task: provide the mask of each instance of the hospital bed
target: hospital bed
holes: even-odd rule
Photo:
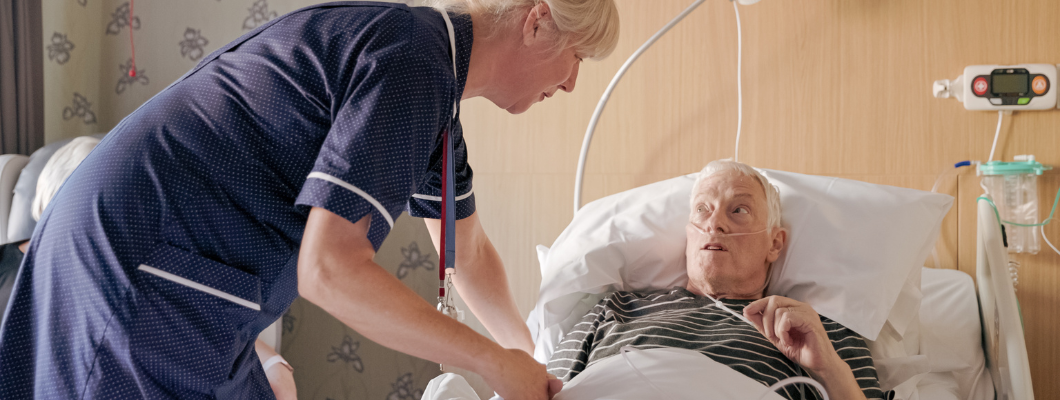
[[[993,211],[985,201],[979,204],[977,283],[964,272],[921,267],[939,235],[941,220],[953,203],[950,196],[834,178],[761,170],[781,191],[784,224],[790,231],[789,245],[774,266],[769,294],[781,294],[812,304],[820,313],[844,324],[868,339],[883,390],[894,390],[897,399],[1033,399],[1029,367],[1015,294],[1007,273],[1007,255]],[[612,291],[661,289],[684,284],[684,226],[688,213],[688,196],[695,175],[685,175],[609,196],[584,206],[551,247],[537,247],[542,273],[540,299],[527,321],[537,347],[535,358],[545,364],[563,336],[596,302]],[[844,249],[854,249],[878,260],[868,268],[852,269],[837,275],[835,270],[816,271],[798,263],[832,263],[858,257]],[[423,398],[462,398],[451,377],[442,376],[430,385]],[[869,319],[848,315],[853,310],[857,314],[875,316]],[[842,299],[842,308],[827,299]],[[830,242],[843,243],[842,247],[826,245]],[[843,253],[831,259],[829,253]]]

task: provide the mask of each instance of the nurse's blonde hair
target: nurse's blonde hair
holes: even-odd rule
[[[439,9],[462,14],[474,13],[487,16],[494,26],[486,28],[492,31],[496,27],[519,22],[524,12],[542,3],[546,3],[551,11],[556,30],[561,34],[558,45],[562,48],[573,47],[578,54],[586,58],[597,60],[608,56],[617,46],[619,34],[619,16],[614,0],[425,0],[426,5]]]

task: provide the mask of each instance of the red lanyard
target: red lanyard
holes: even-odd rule
[[[455,273],[455,204],[454,171],[452,145],[448,128],[442,132],[443,152],[442,162],[443,168],[441,187],[441,223],[442,239],[440,244],[439,261],[439,298],[440,302],[446,298],[446,275]]]

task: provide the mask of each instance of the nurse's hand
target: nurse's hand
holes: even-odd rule
[[[549,397],[552,398],[558,394],[562,390],[563,386],[563,382],[552,374],[548,374],[549,378]]]
[[[506,400],[548,400],[555,394],[551,392],[550,378],[555,378],[546,372],[546,367],[538,362],[525,352],[517,349],[503,349],[496,357],[496,361],[491,363],[494,368],[488,368],[480,373],[492,389]]]

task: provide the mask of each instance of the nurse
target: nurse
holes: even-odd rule
[[[273,397],[253,347],[256,335],[284,312],[299,293],[371,340],[411,355],[477,372],[506,399],[547,399],[548,383],[545,368],[530,357],[533,345],[511,297],[502,263],[479,223],[458,106],[461,99],[483,97],[514,114],[560,91],[573,91],[581,60],[606,56],[615,47],[618,32],[617,11],[612,0],[437,0],[435,5],[447,12],[388,3],[350,2],[316,5],[279,17],[211,54],[192,70],[120,122],[71,176],[43,215],[35,231],[0,332],[0,398],[133,398],[232,399]],[[453,145],[458,278],[456,287],[498,342],[494,343],[442,314],[372,261],[374,254],[403,210],[424,218],[438,244],[444,131]]]

